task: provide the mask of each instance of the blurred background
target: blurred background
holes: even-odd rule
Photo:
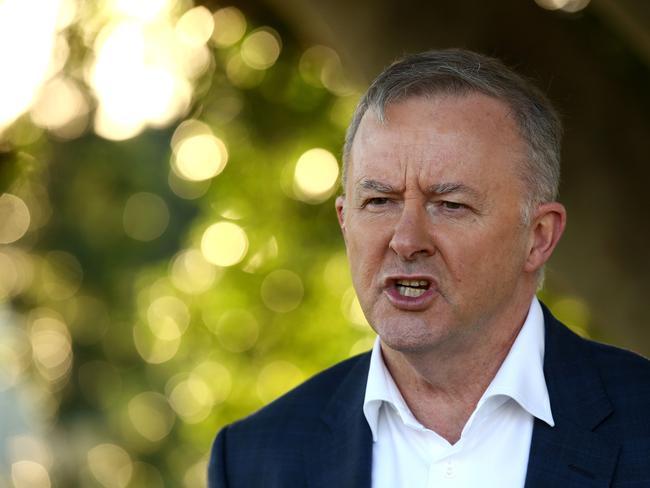
[[[351,282],[332,203],[339,183],[340,151],[344,132],[359,95],[381,68],[402,53],[436,47],[466,47],[500,57],[546,89],[564,117],[566,132],[561,198],[570,213],[567,233],[549,266],[543,300],[579,333],[650,355],[646,282],[650,272],[647,186],[650,179],[650,5],[644,0],[447,0],[398,2],[385,0],[246,0],[222,3],[185,0],[0,0],[0,385],[0,487],[203,487],[211,442],[219,427],[251,412],[323,368],[371,347],[374,336],[361,313]]]

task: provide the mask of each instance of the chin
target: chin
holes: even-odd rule
[[[442,330],[432,330],[431,325],[426,323],[415,324],[411,323],[409,327],[402,327],[391,326],[375,329],[381,339],[382,343],[391,349],[398,352],[414,354],[423,353],[430,351],[445,342],[448,335]]]

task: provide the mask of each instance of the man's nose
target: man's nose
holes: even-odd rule
[[[433,255],[435,251],[435,246],[430,231],[431,223],[427,212],[420,202],[406,201],[399,219],[395,226],[389,246],[401,259],[409,261],[416,259],[420,257]]]

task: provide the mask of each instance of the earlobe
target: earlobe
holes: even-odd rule
[[[564,231],[566,223],[566,211],[563,205],[557,202],[551,202],[540,205],[537,210],[534,219],[531,230],[531,237],[528,257],[526,261],[525,270],[531,272],[535,272],[541,268],[550,258]]]

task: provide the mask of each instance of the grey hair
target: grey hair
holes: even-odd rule
[[[530,82],[507,67],[499,60],[477,53],[460,49],[433,50],[407,56],[397,61],[384,70],[372,83],[358,104],[347,132],[343,152],[342,182],[344,191],[353,142],[362,119],[368,110],[372,110],[383,123],[385,119],[385,110],[391,104],[413,97],[427,97],[437,95],[465,95],[473,93],[480,93],[502,101],[508,105],[513,114],[521,136],[528,147],[528,156],[522,163],[520,175],[529,194],[522,210],[524,222],[528,222],[534,207],[541,203],[554,201],[557,197],[559,184],[562,125],[558,114],[546,96]]]

